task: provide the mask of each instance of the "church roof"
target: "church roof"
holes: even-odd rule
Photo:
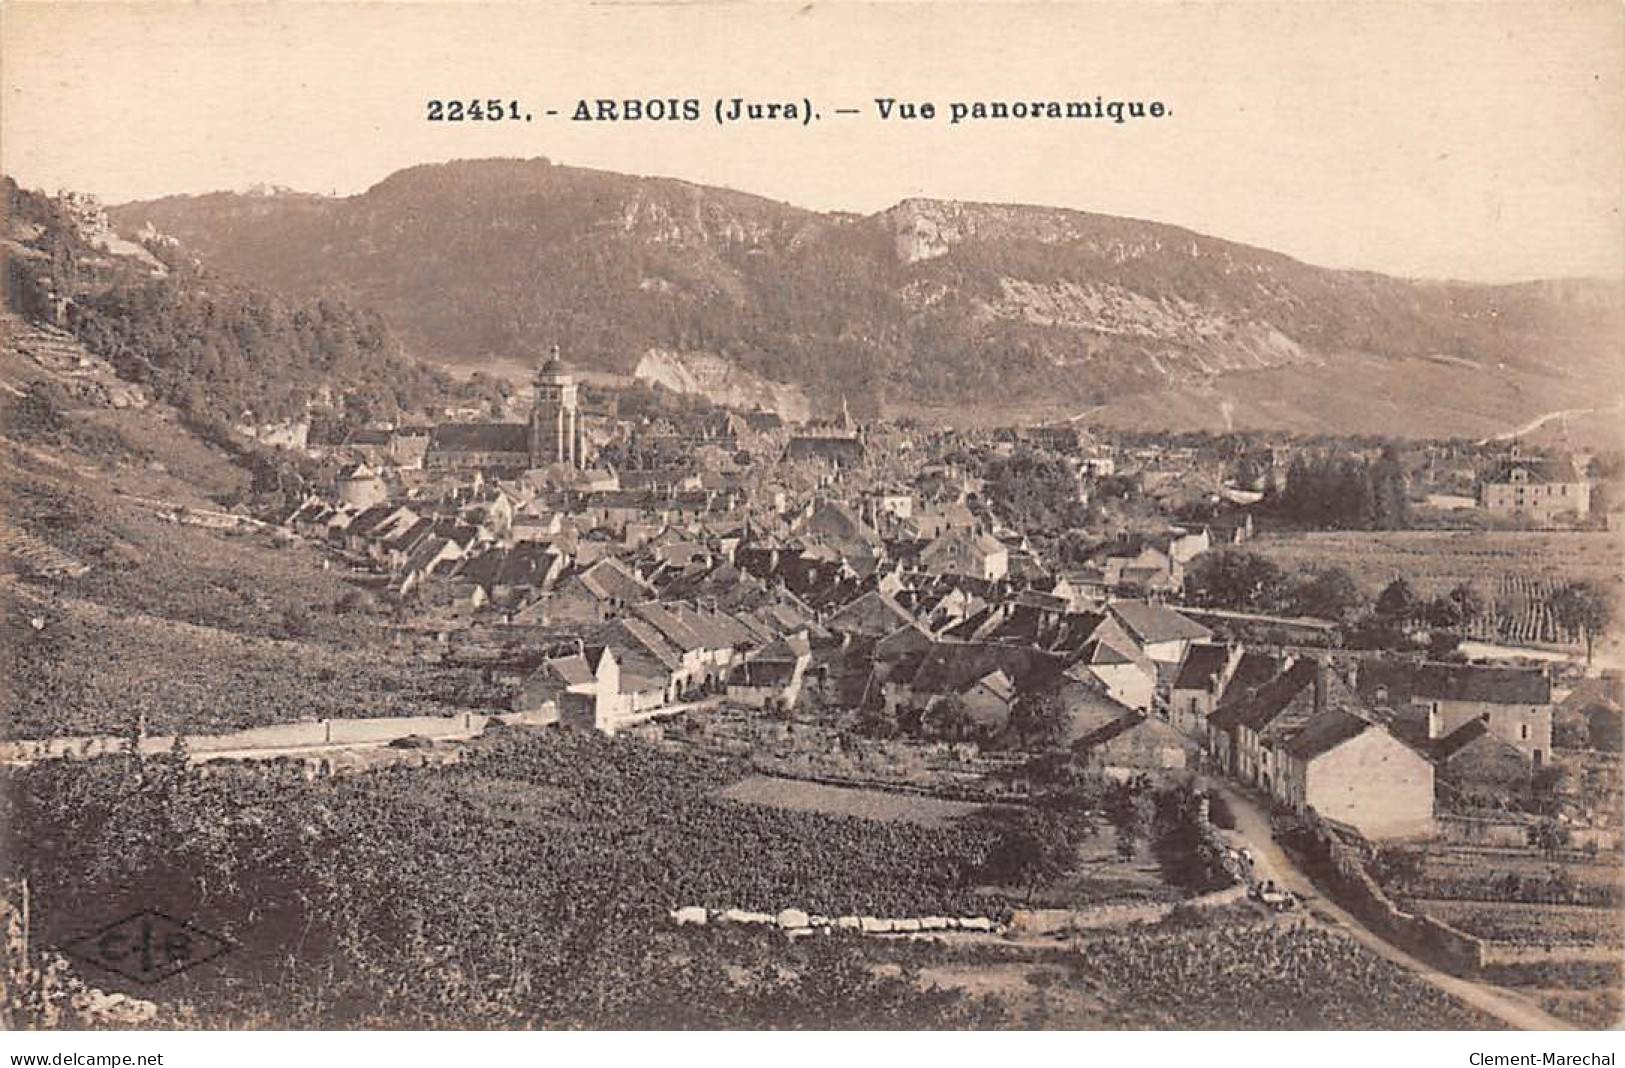
[[[429,448],[431,452],[460,451],[529,453],[529,427],[522,423],[448,423],[437,425],[432,433]]]

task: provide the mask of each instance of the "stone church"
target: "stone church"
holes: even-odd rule
[[[434,427],[424,460],[425,469],[442,471],[475,469],[514,472],[558,464],[578,469],[586,465],[578,382],[561,360],[556,344],[547,360],[537,369],[533,386],[533,406],[527,423],[446,423]]]

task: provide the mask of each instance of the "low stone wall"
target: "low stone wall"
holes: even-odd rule
[[[1333,897],[1389,942],[1444,969],[1458,974],[1475,972],[1483,968],[1484,941],[1431,917],[1414,915],[1399,908],[1369,874],[1357,852],[1322,822],[1306,830],[1308,840],[1297,843],[1301,851],[1311,849],[1310,868],[1317,881],[1325,884]]]
[[[1522,848],[1528,845],[1529,829],[1539,821],[1535,817],[1494,819],[1455,815],[1435,817],[1438,837],[1447,844],[1499,848]],[[1615,827],[1568,827],[1570,849],[1594,849],[1599,852],[1618,852],[1625,842],[1620,829]]]
[[[252,728],[218,734],[185,735],[184,742],[195,757],[206,758],[210,753],[284,750],[348,744],[383,744],[410,736],[450,740],[476,736],[492,721],[516,725],[546,725],[556,722],[556,710],[549,706],[532,712],[492,714],[469,712],[448,716],[384,717],[303,721]],[[128,739],[115,736],[81,736],[0,742],[0,762],[23,763],[56,758],[92,758],[126,751]],[[175,743],[174,735],[148,736],[139,742],[138,751],[153,756],[169,751]]]
[[[1082,909],[1053,909],[1015,910],[1010,925],[1011,931],[1032,935],[1059,934],[1073,931],[1105,929],[1139,923],[1150,924],[1160,922],[1180,908],[1210,908],[1236,904],[1246,899],[1249,889],[1244,885],[1238,885],[1182,901],[1108,904]]]
[[[1481,965],[1487,967],[1539,964],[1596,963],[1607,964],[1619,964],[1622,954],[1619,947],[1602,945],[1527,945],[1501,942],[1482,942]]]
[[[800,909],[786,908],[775,914],[735,909],[707,909],[696,905],[671,910],[670,917],[677,926],[738,925],[774,927],[793,936],[821,931],[847,931],[864,934],[908,934],[949,931],[1001,935],[1007,928],[990,917],[955,917],[933,916],[896,918],[850,915],[834,917],[806,913]]]

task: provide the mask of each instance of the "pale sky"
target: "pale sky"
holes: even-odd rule
[[[1164,221],[1332,266],[1498,281],[1554,276],[1625,276],[1625,8],[1617,3],[1406,3],[720,4],[70,4],[13,1],[2,8],[0,168],[28,187],[90,190],[109,202],[273,183],[313,192],[352,194],[413,163],[507,155],[722,185],[814,208],[872,212],[910,196],[1046,204]],[[874,115],[874,96],[914,100],[1089,99],[1096,97],[1165,101],[1173,117],[1121,126],[1091,121],[883,122]],[[598,97],[701,97],[708,115],[695,123],[578,123],[541,114]],[[708,117],[711,98],[810,99],[824,117],[812,125],[718,125]],[[427,123],[429,98],[520,98],[532,123]]]

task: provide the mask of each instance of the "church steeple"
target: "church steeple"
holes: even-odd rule
[[[535,398],[530,421],[530,449],[532,466],[537,467],[557,463],[579,468],[582,463],[581,433],[578,408],[578,388],[574,378],[560,357],[559,346],[554,343],[547,358],[538,369],[535,378]]]

